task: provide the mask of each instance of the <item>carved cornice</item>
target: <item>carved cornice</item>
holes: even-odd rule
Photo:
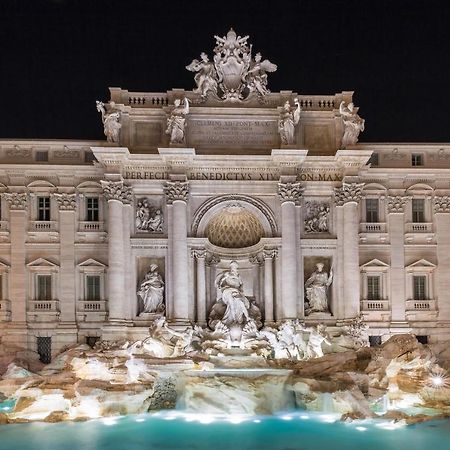
[[[3,195],[11,210],[23,210],[27,208],[27,204],[28,200],[27,195],[26,193],[4,193]]]
[[[387,207],[388,213],[404,213],[406,204],[409,199],[409,197],[405,196],[388,196],[387,199]]]
[[[184,182],[178,181],[167,181],[164,187],[164,191],[166,198],[168,204],[172,204],[174,201],[179,200],[187,202],[189,190],[189,181]]]
[[[101,180],[101,184],[103,189],[103,194],[107,201],[112,200],[117,200],[123,203],[128,204],[132,202],[132,191],[131,187],[124,185],[123,181],[107,181]]]
[[[434,213],[449,213],[450,211],[450,197],[448,196],[438,196],[433,198]]]
[[[282,203],[287,202],[293,202],[298,204],[303,193],[304,189],[301,185],[301,183],[278,183],[278,195]]]
[[[207,253],[205,249],[192,249],[191,252],[191,257],[195,259],[205,259],[207,255]]]
[[[347,203],[352,202],[358,203],[360,201],[362,194],[362,190],[365,183],[346,183],[344,182],[341,187],[334,189],[335,202],[337,206],[342,206]]]
[[[60,210],[75,210],[76,208],[76,194],[60,193],[58,193],[53,194],[53,195],[56,200],[57,203]]]
[[[264,259],[274,259],[278,257],[278,249],[264,249],[262,253]]]

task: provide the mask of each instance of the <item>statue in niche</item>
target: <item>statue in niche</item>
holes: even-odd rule
[[[322,263],[316,263],[316,269],[309,277],[305,284],[307,302],[307,306],[304,311],[308,314],[315,312],[329,312],[327,293],[328,289],[332,282],[333,278],[333,270],[331,269],[329,274],[323,270],[324,264]]]
[[[231,261],[229,270],[224,271],[217,276],[215,282],[216,287],[221,291],[221,298],[217,300],[213,307],[209,316],[209,326],[214,330],[220,322],[227,327],[235,325],[244,325],[248,322],[254,320],[257,326],[261,326],[261,314],[259,308],[250,302],[243,292],[243,282],[238,270],[238,265],[236,261]]]
[[[294,138],[295,126],[299,123],[301,110],[300,104],[297,98],[294,101],[295,107],[291,107],[289,101],[286,101],[283,107],[279,117],[278,124],[278,129],[281,139],[282,144],[287,145],[294,144]]]
[[[210,91],[215,93],[217,90],[217,76],[215,67],[213,63],[209,61],[209,59],[206,53],[202,52],[200,56],[201,60],[194,59],[186,68],[188,70],[192,72],[197,72],[194,79],[198,87],[192,91],[198,93],[205,99]]]
[[[136,209],[136,216],[135,221],[136,229],[140,231],[159,232],[163,232],[164,219],[162,214],[161,209],[157,208],[149,203],[149,202],[146,198],[138,201]]]
[[[114,111],[115,107],[115,102],[110,102],[109,109],[111,112],[107,113],[104,103],[100,101],[96,101],[97,111],[101,113],[102,121],[104,128],[104,133],[107,138],[108,142],[119,143],[119,133],[122,126],[120,122],[120,111]]]
[[[340,104],[339,110],[342,117],[343,122],[344,126],[344,134],[342,140],[342,147],[345,148],[350,145],[354,145],[357,143],[360,132],[364,131],[365,125],[365,120],[360,117],[357,113],[352,102],[345,106],[345,102],[343,100]]]
[[[262,58],[261,53],[258,52],[255,56],[254,60],[251,64],[245,79],[251,92],[256,91],[260,97],[264,97],[268,93],[270,92],[267,86],[267,72],[274,72],[277,70],[277,66],[266,59],[263,61],[261,61]]]
[[[141,313],[160,313],[164,312],[164,282],[158,271],[158,266],[155,264],[151,264],[149,270],[141,284],[137,293],[138,297],[141,299],[143,306]]]
[[[170,116],[167,121],[167,128],[165,133],[169,135],[171,144],[184,144],[185,141],[186,116],[189,112],[189,100],[185,97],[182,104],[180,99],[176,99],[174,102],[174,108],[172,111]]]
[[[315,202],[307,202],[306,205],[305,233],[320,233],[329,231],[328,220],[330,209],[328,204]]]

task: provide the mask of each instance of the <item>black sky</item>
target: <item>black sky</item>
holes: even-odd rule
[[[183,68],[203,51],[211,54],[214,44],[213,34],[225,35],[231,25],[240,35],[249,34],[253,48],[278,65],[278,71],[268,77],[271,91],[290,89],[303,94],[331,94],[345,90],[355,90],[355,102],[360,108],[360,115],[366,119],[366,129],[360,140],[368,142],[450,142],[450,0],[278,0],[274,1],[198,0],[106,0],[28,0],[18,1],[0,0],[0,84],[2,99],[0,118],[0,138],[35,138],[104,139],[94,100],[109,98],[108,86],[115,86],[137,91],[163,92],[174,87],[193,88],[193,74]]]

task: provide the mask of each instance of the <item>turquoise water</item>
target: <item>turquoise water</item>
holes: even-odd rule
[[[189,450],[312,450],[316,449],[375,450],[420,450],[432,448],[440,449],[449,448],[450,432],[450,421],[438,421],[408,426],[397,425],[383,421],[361,421],[350,423],[333,422],[333,415],[299,413],[265,417],[255,417],[231,416],[224,418],[215,418],[208,415],[185,415],[169,412],[93,420],[88,422],[70,422],[54,424],[39,423],[6,425],[0,427],[0,450],[16,450]]]

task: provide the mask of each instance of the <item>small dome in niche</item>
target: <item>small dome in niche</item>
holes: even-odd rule
[[[248,247],[256,244],[265,234],[262,226],[256,216],[240,205],[231,205],[226,207],[211,219],[207,226],[205,233],[211,243],[224,248],[239,248]]]

